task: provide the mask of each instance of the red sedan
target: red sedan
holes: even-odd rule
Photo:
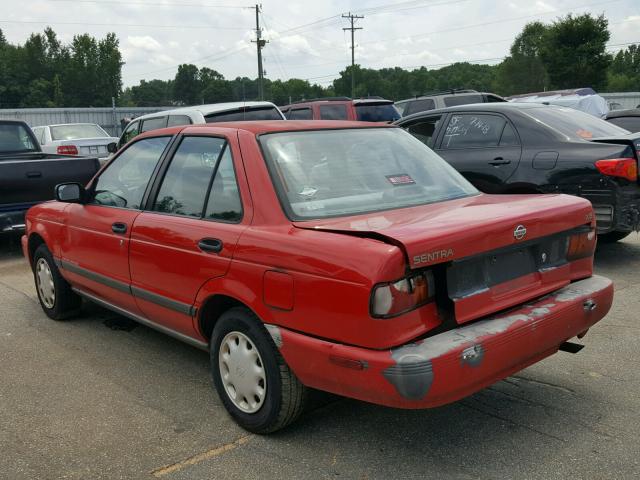
[[[45,313],[56,321],[70,316],[85,298],[210,352],[213,382],[227,410],[243,428],[260,433],[272,432],[292,422],[302,411],[309,387],[367,401],[402,408],[427,408],[458,400],[571,345],[565,342],[584,333],[610,310],[613,294],[612,281],[592,274],[596,240],[594,215],[589,201],[565,195],[483,195],[427,147],[400,128],[362,123],[281,121],[233,123],[163,129],[136,137],[106,165],[86,187],[78,184],[58,185],[55,200],[30,209],[22,248],[32,266],[39,299]]]

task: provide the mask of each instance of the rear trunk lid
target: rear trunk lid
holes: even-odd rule
[[[54,142],[58,145],[75,145],[78,150],[78,154],[82,156],[92,156],[105,157],[110,155],[107,149],[107,145],[110,143],[117,142],[119,138],[111,137],[100,137],[98,138],[77,139]]]
[[[589,202],[580,198],[564,195],[482,195],[428,205],[336,219],[324,219],[293,223],[296,227],[319,230],[378,239],[398,246],[406,253],[408,269],[433,268],[440,271],[440,284],[446,283],[448,298],[453,302],[456,321],[461,323],[522,303],[568,284],[571,280],[566,255],[569,235],[579,229],[589,229],[593,221],[593,211]]]

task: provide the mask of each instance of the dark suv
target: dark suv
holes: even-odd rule
[[[352,99],[348,97],[329,97],[325,98],[307,100],[293,103],[280,109],[288,120],[346,120],[389,123],[398,120],[401,116],[392,101],[377,97],[372,97],[364,99]]]
[[[483,103],[506,102],[504,98],[491,93],[484,93],[473,90],[466,89],[464,90],[452,90],[428,93],[411,99],[402,100],[395,103],[396,107],[403,117],[420,112],[425,111],[454,106],[478,103]]]

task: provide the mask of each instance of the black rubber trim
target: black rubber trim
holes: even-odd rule
[[[91,280],[102,284],[119,291],[126,293],[131,294],[131,290],[129,284],[125,283],[95,272],[89,270],[72,263],[65,260],[61,260],[61,265],[63,269],[82,276]]]
[[[190,316],[192,311],[192,305],[170,299],[161,295],[149,291],[135,286],[131,285],[131,292],[133,296],[151,302],[182,314]]]

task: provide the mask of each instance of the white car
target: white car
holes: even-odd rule
[[[43,152],[67,155],[77,155],[98,157],[100,159],[105,159],[111,155],[108,149],[107,145],[118,141],[118,137],[112,137],[103,129],[99,125],[90,123],[74,123],[72,124],[65,124],[41,126],[33,127],[32,129],[42,148]]]
[[[261,120],[287,120],[277,106],[270,102],[260,101],[258,102],[233,102],[201,105],[157,112],[137,117],[128,124],[118,142],[117,150],[133,138],[141,133],[157,129],[182,125],[224,122]]]

